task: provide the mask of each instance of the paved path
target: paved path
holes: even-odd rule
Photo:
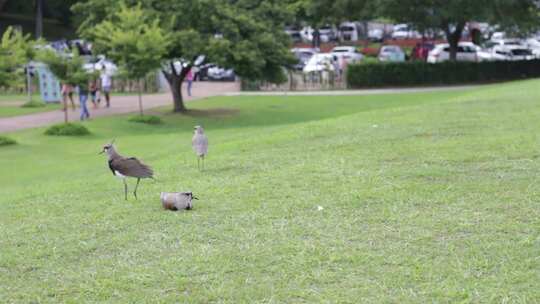
[[[451,86],[429,87],[405,88],[396,88],[374,89],[348,90],[337,90],[315,91],[265,91],[243,92],[238,91],[225,93],[224,96],[281,96],[285,95],[292,96],[306,96],[321,95],[325,96],[346,95],[364,95],[387,94],[414,93],[445,91],[452,91],[473,89],[486,85],[470,85],[466,86]]]
[[[12,132],[12,131],[45,126],[55,123],[63,122],[65,114],[61,111],[51,111],[19,116],[4,118],[0,118],[0,133]],[[97,117],[129,113],[138,111],[138,96],[113,96],[111,100],[111,107],[94,109],[91,103],[88,102],[89,110],[92,118]],[[188,97],[184,95],[185,101],[191,101],[217,95],[239,91],[240,88],[239,83],[225,82],[194,82],[192,92],[194,96]],[[147,109],[168,105],[172,105],[172,95],[168,92],[166,93],[143,95],[143,107]],[[74,111],[70,109],[69,114],[70,121],[77,121],[79,118],[79,109]],[[104,104],[104,100],[102,100],[102,105]]]

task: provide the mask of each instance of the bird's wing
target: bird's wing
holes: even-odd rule
[[[206,155],[208,151],[208,140],[206,136],[204,135],[195,135],[192,139],[192,145],[194,152],[198,154],[199,155]]]
[[[153,177],[153,170],[148,166],[137,159],[137,158],[132,157],[130,158],[125,158],[115,159],[111,161],[111,167],[123,175],[132,177],[143,178],[149,178]]]

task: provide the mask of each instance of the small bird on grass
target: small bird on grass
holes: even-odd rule
[[[130,177],[137,178],[137,182],[133,194],[137,200],[137,190],[140,180],[144,178],[153,178],[153,170],[147,165],[138,160],[137,158],[133,157],[126,158],[117,153],[113,145],[114,141],[109,144],[105,145],[100,153],[100,154],[105,153],[108,155],[108,164],[110,169],[114,175],[122,179],[124,184],[125,198],[127,201],[127,195],[128,187],[126,181],[126,177]]]
[[[204,169],[204,159],[208,152],[208,139],[204,133],[204,129],[200,126],[195,126],[194,129],[194,134],[192,140],[192,145],[193,149],[197,156],[198,164],[198,169],[201,170],[201,161],[202,163],[202,169]]]
[[[163,208],[169,210],[175,211],[180,210],[189,210],[193,209],[193,205],[192,200],[198,200],[198,198],[194,196],[192,192],[174,192],[170,193],[166,192],[161,192],[160,196],[162,203]]]

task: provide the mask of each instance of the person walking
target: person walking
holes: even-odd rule
[[[109,108],[110,106],[110,94],[112,86],[112,81],[111,77],[107,72],[103,72],[101,75],[101,86],[102,92],[105,98],[106,103],[106,107]]]
[[[79,99],[81,111],[80,118],[81,121],[91,118],[87,107],[88,91],[88,84],[82,84],[78,86],[79,90]]]
[[[192,96],[192,93],[191,93],[193,81],[194,79],[193,68],[190,68],[190,69],[186,75],[187,86],[187,90],[188,96]]]
[[[61,90],[61,92],[63,100],[63,104],[64,106],[63,111],[67,111],[67,107],[68,107],[67,103],[67,99],[69,98],[73,110],[77,109],[76,108],[73,98],[73,86],[72,86],[69,84],[63,84]]]

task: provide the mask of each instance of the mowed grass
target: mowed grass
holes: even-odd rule
[[[30,114],[42,112],[58,110],[61,109],[60,104],[47,104],[43,107],[22,107],[22,105],[28,101],[27,95],[19,94],[13,94],[9,95],[0,95],[0,118],[10,117]],[[34,101],[41,101],[41,97],[38,95],[34,95],[33,98]]]
[[[87,124],[94,134],[83,138],[45,137],[42,128],[10,134],[20,144],[0,148],[0,299],[6,303],[160,302],[165,303],[531,303],[540,302],[540,191],[539,186],[540,80],[533,80],[460,91],[376,96],[248,97],[214,98],[189,104],[193,111],[187,116],[163,113],[164,124],[153,126],[128,122],[126,116],[97,119]],[[124,201],[122,183],[111,175],[100,147],[114,138],[120,154],[139,157],[155,168],[157,181],[142,181],[138,200]],[[192,190],[200,198],[191,212],[162,211],[159,192]],[[190,145],[192,126],[203,124],[211,142],[205,172],[199,172]]]

